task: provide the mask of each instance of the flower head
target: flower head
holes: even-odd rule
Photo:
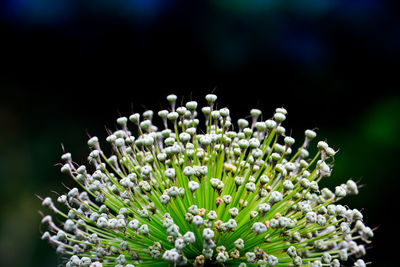
[[[236,132],[228,108],[215,109],[216,95],[210,94],[205,97],[208,105],[201,109],[205,119],[205,128],[200,125],[197,101],[191,101],[180,107],[176,106],[176,95],[167,96],[171,111],[163,110],[157,113],[162,121],[161,127],[153,123],[153,110],[116,119],[120,128],[105,138],[113,150],[111,156],[104,152],[97,137],[91,137],[88,142],[89,149],[88,166],[74,164],[70,152],[62,155],[63,164],[61,171],[74,179],[79,187],[73,188],[57,198],[58,205],[49,197],[43,199],[43,205],[62,218],[62,223],[55,223],[50,215],[43,217],[42,222],[48,229],[41,237],[55,247],[57,252],[67,257],[66,266],[107,266],[184,265],[203,266],[210,263],[241,265],[258,264],[264,266],[320,266],[325,265],[338,266],[350,258],[356,260],[355,266],[366,266],[360,258],[365,254],[365,245],[373,236],[373,231],[363,223],[362,212],[335,203],[348,195],[358,194],[357,184],[351,180],[331,190],[327,188],[319,189],[319,181],[330,176],[336,151],[323,141],[317,142],[318,152],[310,158],[308,147],[317,134],[312,130],[306,130],[304,141],[295,149],[295,139],[286,135],[283,125],[288,111],[279,107],[269,120],[262,121],[261,110],[255,109],[250,110],[251,122],[241,118],[237,122],[238,127]],[[130,129],[138,130],[135,137]]]

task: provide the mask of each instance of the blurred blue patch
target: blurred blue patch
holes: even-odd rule
[[[14,22],[18,22],[28,24],[32,23],[49,24],[57,23],[67,21],[75,16],[79,16],[84,17],[93,15],[98,16],[122,18],[134,21],[149,21],[157,17],[165,8],[170,6],[175,1],[171,0],[115,0],[111,1],[101,0],[79,1],[58,0],[6,0],[5,7],[1,12],[3,17]]]
[[[381,5],[378,0],[299,0],[287,1],[265,0],[212,0],[213,4],[218,7],[238,15],[251,16],[255,14],[264,13],[265,15],[275,13],[280,13],[284,15],[288,13],[303,17],[306,16],[311,18],[323,15],[329,12],[333,15],[343,16],[352,19],[352,18],[356,19],[368,17],[371,13],[376,12],[377,8]]]
[[[127,8],[137,13],[150,14],[158,12],[168,1],[156,0],[128,0],[130,1],[125,1],[122,6],[123,8]]]
[[[246,63],[247,54],[243,43],[239,40],[235,39],[231,39],[227,36],[222,37],[223,40],[220,44],[215,46],[213,50],[214,54],[215,64],[225,69],[226,70],[232,68],[236,68],[241,66]]]
[[[6,0],[4,7],[2,11],[2,17],[12,21],[17,21],[23,23],[40,23],[38,24],[47,23],[58,23],[66,20],[70,17],[72,10],[71,2],[67,0]]]
[[[326,0],[322,1],[318,0],[298,0],[296,1],[290,1],[290,4],[286,4],[286,6],[288,6],[292,9],[297,13],[304,15],[311,16],[318,16],[324,14],[329,11],[333,9],[338,1],[334,0]],[[285,4],[282,4],[282,6],[285,6]]]
[[[377,0],[339,0],[341,1],[337,1],[337,6],[338,6],[340,10],[339,11],[344,14],[351,18],[357,19],[362,18],[366,18],[375,13],[375,14],[382,11],[381,8],[382,2],[381,2]]]
[[[286,59],[295,63],[302,63],[309,66],[313,65],[317,65],[323,63],[327,58],[326,50],[325,45],[321,38],[315,34],[299,31],[289,31],[283,36],[283,40],[279,41],[281,51],[284,53]]]
[[[213,0],[212,2],[214,5],[227,11],[231,11],[233,13],[241,15],[252,15],[265,12],[273,9],[279,6],[279,1],[271,0]]]
[[[126,18],[130,18],[136,21],[146,22],[150,22],[155,19],[165,10],[169,7],[172,2],[173,1],[167,0],[129,0],[124,2],[121,6],[122,15]]]

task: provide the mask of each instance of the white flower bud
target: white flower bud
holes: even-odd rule
[[[170,200],[170,197],[167,195],[161,195],[160,198],[160,202],[164,205],[168,204]]]
[[[61,167],[61,172],[63,173],[70,174],[71,172],[71,168],[69,164],[66,164]]]
[[[238,125],[240,129],[244,129],[244,128],[248,127],[249,124],[247,120],[243,119],[239,119],[238,121]]]
[[[279,113],[275,113],[273,117],[275,121],[279,123],[283,122],[286,118],[285,114]]]
[[[371,228],[369,227],[365,227],[362,231],[362,237],[367,240],[372,238],[374,235],[374,234]]]
[[[253,252],[247,252],[245,253],[246,259],[247,261],[251,263],[255,261],[256,259],[256,254]]]
[[[321,226],[324,226],[326,223],[326,219],[325,217],[321,215],[317,215],[317,224]]]
[[[42,205],[50,208],[54,206],[54,205],[51,198],[49,197],[47,197],[43,199],[42,204]]]
[[[297,256],[297,252],[295,247],[294,246],[290,246],[287,250],[288,255],[292,258],[296,257]]]
[[[183,238],[186,243],[193,244],[195,243],[195,236],[193,232],[188,231],[188,232],[185,233],[183,237]]]
[[[206,146],[210,145],[212,141],[211,137],[208,135],[203,135],[200,139],[200,141],[199,139],[201,145]]]
[[[301,266],[303,264],[302,259],[300,256],[296,256],[293,260],[293,265],[296,266]]]
[[[223,108],[219,110],[220,114],[223,118],[225,118],[229,116],[229,112],[230,113],[228,108]]]
[[[72,232],[75,228],[75,223],[71,220],[69,219],[65,221],[64,226],[64,230],[68,232]]]
[[[211,115],[214,120],[218,120],[221,116],[219,111],[215,110],[211,112]]]
[[[277,123],[273,120],[269,119],[265,121],[266,128],[270,130],[273,129],[277,126]]]
[[[286,190],[292,190],[294,187],[293,183],[289,180],[285,180],[283,184],[283,188]]]
[[[270,205],[266,203],[262,203],[262,205],[261,203],[258,209],[260,212],[265,213],[269,211],[271,207]]]
[[[288,136],[284,138],[284,141],[287,146],[291,146],[295,143],[295,139],[291,137]]]
[[[315,223],[317,219],[317,214],[314,212],[308,212],[305,217],[308,223]]]
[[[213,94],[207,94],[205,98],[209,104],[212,104],[217,100],[217,96]]]
[[[266,131],[264,130],[268,127],[266,127],[266,123],[264,122],[256,122],[255,125],[255,129],[256,127],[257,131],[261,131],[259,132]]]
[[[220,252],[217,254],[216,261],[220,263],[226,262],[228,258],[227,253]]]
[[[314,139],[316,136],[317,135],[315,131],[308,129],[305,131],[305,136],[309,139]]]
[[[247,183],[246,183],[245,187],[247,191],[251,192],[255,192],[256,191],[256,187],[255,183],[251,182]]]
[[[317,145],[317,147],[321,150],[326,150],[329,146],[326,142],[322,141],[319,141]]]
[[[192,111],[196,109],[198,104],[196,101],[190,101],[186,103],[186,107],[187,109]]]
[[[175,169],[171,168],[169,168],[164,171],[164,175],[170,179],[176,178],[175,177]]]
[[[238,239],[234,242],[235,247],[239,250],[243,249],[244,247],[244,243],[243,239],[240,238]]]
[[[336,197],[345,197],[346,195],[346,191],[343,187],[339,186],[336,186],[335,189],[335,193]]]
[[[167,116],[168,120],[175,121],[179,116],[180,115],[176,112],[170,112]]]
[[[229,195],[224,195],[222,198],[226,205],[230,204],[232,201],[232,197]]]
[[[236,185],[240,186],[241,185],[244,183],[244,177],[237,176],[236,175],[235,180]]]
[[[177,238],[175,241],[175,248],[178,250],[182,250],[185,246],[186,248],[186,243],[184,239],[182,238]]]
[[[167,261],[174,262],[174,263],[178,262],[178,261],[180,257],[179,253],[175,250],[177,249],[172,249],[170,250],[166,250],[163,255],[162,258]]]
[[[126,117],[121,117],[117,119],[117,123],[122,127],[126,126],[126,124],[128,120]]]
[[[269,266],[274,266],[278,264],[278,258],[272,255],[268,255],[268,262]]]
[[[175,94],[171,94],[167,96],[167,100],[170,102],[175,102],[177,100],[177,96]]]
[[[189,181],[189,182],[188,186],[190,191],[194,192],[195,191],[199,188],[199,183],[198,183],[195,181]]]
[[[272,204],[274,204],[282,200],[283,198],[283,197],[281,193],[277,191],[273,191],[270,196],[269,201]]]
[[[130,114],[129,120],[137,125],[139,124],[140,118],[140,114],[136,113],[131,115]]]
[[[260,145],[260,141],[256,138],[251,138],[249,141],[249,147],[252,148],[258,148]]]
[[[191,137],[190,134],[184,132],[180,134],[179,135],[180,142],[181,141],[184,143],[188,143],[186,142],[190,141]]]
[[[352,180],[348,180],[346,184],[347,193],[356,195],[357,193],[358,195],[358,189],[357,184],[353,181]]]
[[[318,260],[313,262],[312,261],[311,267],[322,267],[322,263]]]
[[[252,230],[257,234],[261,234],[267,231],[267,229],[266,225],[260,222],[255,222],[252,227]]]
[[[214,233],[210,228],[206,228],[203,230],[203,234],[202,235],[204,239],[208,240],[214,238]]]
[[[196,215],[195,217],[194,215],[192,222],[196,227],[200,227],[203,223],[203,221],[204,221],[202,217],[198,215]]]
[[[354,266],[359,267],[366,267],[366,266],[365,262],[361,259],[358,259],[354,264]]]
[[[147,224],[144,224],[140,226],[138,230],[139,232],[143,234],[147,234],[149,233],[149,229]]]
[[[232,217],[236,217],[238,215],[239,211],[236,207],[229,209],[228,213],[229,211],[229,213]]]

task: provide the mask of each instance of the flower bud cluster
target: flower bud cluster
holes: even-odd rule
[[[357,184],[352,180],[331,189],[318,186],[321,180],[331,176],[336,151],[324,141],[317,142],[318,152],[311,158],[308,148],[317,135],[314,130],[306,130],[303,143],[295,149],[295,139],[287,135],[282,123],[286,120],[287,112],[285,108],[277,108],[270,118],[264,120],[260,109],[252,109],[250,113],[251,121],[240,118],[235,128],[228,108],[216,109],[217,95],[209,94],[206,98],[206,106],[198,112],[198,102],[190,101],[181,106],[177,106],[177,96],[171,94],[167,98],[171,108],[154,113],[150,110],[117,119],[118,130],[110,133],[106,140],[112,150],[111,156],[104,152],[97,137],[91,137],[87,143],[90,149],[87,166],[74,164],[71,153],[62,154],[61,172],[70,176],[80,185],[57,197],[56,203],[49,197],[42,199],[42,205],[58,216],[56,221],[49,215],[43,217],[42,224],[48,229],[42,235],[42,239],[47,241],[66,259],[65,266],[110,266],[127,267],[156,264],[205,266],[209,264],[232,264],[240,267],[256,264],[263,266],[340,266],[354,259],[354,266],[366,266],[361,257],[365,255],[366,248],[374,234],[372,229],[365,225],[361,211],[336,203],[345,197],[359,193]],[[161,125],[156,125],[154,118],[157,114],[162,121]],[[205,129],[200,123],[199,113],[204,116]]]

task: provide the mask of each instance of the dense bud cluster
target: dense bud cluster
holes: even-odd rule
[[[170,110],[162,110],[157,113],[163,123],[161,129],[153,123],[154,112],[150,110],[117,119],[119,129],[109,134],[106,140],[112,148],[111,155],[103,151],[97,137],[91,137],[88,142],[90,150],[88,161],[90,167],[73,163],[71,153],[66,153],[62,156],[63,164],[60,171],[71,176],[79,186],[57,197],[57,206],[50,197],[42,198],[42,204],[59,216],[55,220],[49,215],[43,216],[42,223],[47,229],[41,237],[56,248],[56,252],[64,256],[68,267],[116,266],[120,267],[193,265],[198,267],[213,264],[240,266],[340,266],[344,264],[356,266],[366,266],[361,258],[367,252],[363,244],[368,244],[373,236],[372,229],[364,225],[362,212],[336,203],[346,196],[358,193],[358,186],[351,180],[332,189],[319,188],[319,181],[331,175],[334,156],[337,152],[324,141],[317,142],[318,152],[311,158],[308,147],[317,134],[312,130],[305,130],[305,140],[296,149],[294,138],[286,135],[285,129],[282,125],[288,113],[284,108],[278,108],[271,118],[263,121],[261,111],[255,108],[250,111],[251,120],[239,119],[236,124],[231,121],[229,108],[215,109],[217,96],[210,94],[206,96],[207,105],[201,109],[205,119],[205,129],[198,118],[198,102],[191,101],[177,108],[177,96],[169,95]],[[139,134],[133,135],[131,129]]]

